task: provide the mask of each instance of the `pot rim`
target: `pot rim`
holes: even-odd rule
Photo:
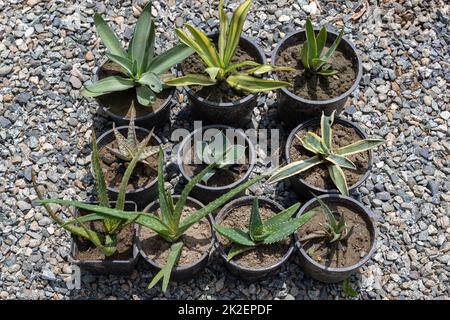
[[[216,128],[217,129],[232,129],[244,137],[246,142],[249,146],[249,158],[250,162],[249,167],[244,176],[240,179],[228,185],[219,187],[212,187],[203,185],[199,183],[195,185],[195,187],[209,191],[221,191],[234,188],[238,186],[247,180],[251,174],[253,170],[256,163],[256,154],[254,145],[244,132],[244,130],[225,125],[215,124],[217,125],[211,125],[203,126],[193,131],[187,136],[183,139],[180,145],[179,149],[177,153],[177,163],[180,171],[183,177],[189,182],[192,180],[192,177],[188,176],[183,166],[183,160],[184,156],[183,151],[185,145],[191,140],[195,133],[201,130],[202,132],[208,129]]]
[[[189,86],[182,86],[183,90],[187,93],[189,97],[198,101],[209,105],[209,107],[214,108],[234,107],[237,105],[244,104],[248,102],[253,99],[256,99],[260,94],[249,94],[241,99],[235,101],[229,102],[217,102],[211,101],[201,97],[192,91]],[[261,60],[260,64],[265,64],[267,60],[264,52],[258,44],[251,38],[241,35],[240,37],[240,41],[244,41],[247,44],[254,47],[254,49],[258,52],[259,56],[256,60]],[[219,34],[219,32],[213,32],[206,35],[209,37],[217,37]],[[183,75],[181,68],[181,64],[179,64],[177,69],[179,74]]]
[[[211,230],[211,240],[209,249],[204,252],[199,259],[191,263],[177,266],[172,269],[172,273],[175,272],[180,272],[188,270],[197,265],[201,263],[203,260],[208,258],[212,249],[213,249],[216,238],[213,226],[214,220],[211,214],[208,214],[206,217],[210,226]],[[146,254],[142,248],[141,241],[139,236],[141,228],[139,224],[135,229],[136,239],[136,243],[139,253],[149,264],[158,269],[164,268],[159,265]],[[151,207],[157,205],[159,208],[159,200],[155,200],[145,207],[142,212],[150,214],[148,211]],[[204,204],[197,200],[188,196],[186,203],[190,201],[201,208],[203,208]],[[180,198],[180,195],[173,195],[173,198],[176,199]]]
[[[126,191],[126,194],[133,194],[141,192],[150,188],[157,183],[157,177],[145,185],[139,188],[128,191]],[[104,147],[100,147],[100,142],[105,139],[110,135],[114,135],[113,129],[110,129],[104,133],[99,137],[97,139],[97,144],[99,147],[99,152]],[[162,140],[153,132],[152,137],[157,141],[158,145],[163,145]],[[139,129],[147,135],[150,133],[150,130],[137,126],[135,127],[137,132]],[[114,188],[107,186],[107,191],[118,193],[119,189],[114,187]],[[129,126],[121,126],[115,128],[118,130],[127,130]],[[92,175],[94,175],[93,172],[92,162],[91,160],[90,170]],[[163,156],[164,161],[166,157],[166,153],[164,150]],[[92,151],[91,154],[92,156]]]
[[[353,43],[344,36],[343,35],[341,42],[344,42],[351,48],[356,59],[357,70],[357,74],[353,84],[347,91],[336,97],[330,99],[324,100],[310,100],[299,96],[290,91],[284,87],[279,89],[281,90],[292,99],[302,103],[319,106],[326,104],[332,104],[344,99],[350,95],[359,85],[360,81],[362,77],[362,68],[361,59]],[[272,53],[272,63],[275,63],[279,55],[282,46],[288,39],[298,35],[306,32],[305,28],[300,30],[291,32],[286,35],[276,46]],[[339,35],[335,32],[327,27],[327,33],[332,34],[336,37]],[[276,80],[280,80],[276,72],[274,72],[272,77]],[[314,28],[315,32],[321,30],[318,28]]]
[[[288,164],[291,163],[290,154],[289,152],[291,148],[295,135],[298,131],[305,128],[312,124],[320,124],[320,117],[315,117],[301,123],[291,131],[286,142],[285,151],[285,157]],[[368,150],[369,154],[368,164],[368,168],[362,177],[354,184],[348,188],[349,193],[357,188],[369,177],[373,163],[373,159],[372,150]],[[335,116],[334,123],[345,125],[354,129],[364,140],[368,137],[365,131],[354,123],[338,116]],[[336,193],[341,194],[337,188],[330,189],[326,189],[314,186],[310,184],[305,180],[296,175],[291,178],[297,179],[304,185],[318,193]]]
[[[374,216],[370,209],[364,206],[353,198],[341,195],[331,194],[317,196],[322,200],[332,199],[328,202],[347,203],[352,203],[355,207],[359,209],[359,214],[363,216],[364,219],[369,226],[368,230],[372,238],[372,243],[369,252],[355,264],[353,265],[341,268],[327,267],[313,260],[305,251],[300,243],[299,234],[294,232],[295,244],[301,255],[310,263],[322,270],[338,273],[346,273],[361,268],[372,256],[376,249],[377,236],[378,234],[377,229],[375,225]],[[304,204],[295,216],[298,217],[304,213],[313,204],[318,200],[314,198]]]
[[[132,248],[133,250],[133,255],[131,258],[124,260],[116,260],[86,259],[82,260],[74,258],[73,254],[76,247],[75,238],[77,237],[71,233],[71,240],[70,251],[68,257],[69,262],[77,265],[94,264],[98,264],[98,263],[111,265],[122,264],[127,264],[131,263],[135,261],[137,257],[139,252],[137,249],[137,245],[136,230],[138,226],[134,225],[133,244]],[[134,205],[134,211],[132,212],[137,212],[137,204],[133,201],[125,201],[125,204],[130,204]],[[88,201],[87,204],[98,204],[98,201]],[[76,208],[74,214],[75,217],[79,214],[79,210],[80,209]],[[118,201],[110,201],[109,204],[114,204]]]
[[[176,87],[170,88],[170,87],[163,90],[169,92],[168,96],[162,104],[160,108],[155,112],[154,111],[150,112],[145,115],[135,118],[135,121],[144,121],[154,117],[168,107],[170,107],[172,103],[172,99],[174,99],[176,92]],[[95,100],[101,108],[107,115],[113,119],[115,118],[124,120],[129,121],[130,119],[111,112],[107,106],[95,97]],[[97,70],[94,74],[93,81],[95,82],[99,80],[99,76],[102,66],[108,62],[113,62],[108,58],[103,58],[100,63]]]
[[[292,235],[289,248],[282,258],[274,264],[270,266],[266,267],[258,268],[251,268],[237,264],[234,260],[227,260],[227,256],[224,251],[217,238],[216,245],[216,249],[225,262],[231,265],[236,268],[244,271],[250,273],[255,273],[270,272],[276,269],[285,263],[289,259],[293,252],[295,248],[295,241]],[[266,197],[247,196],[243,196],[235,199],[230,202],[223,207],[218,213],[215,218],[214,224],[219,224],[223,220],[223,216],[225,216],[233,209],[239,206],[251,204],[254,198],[258,198],[259,201],[267,204],[273,208],[279,209],[278,213],[285,209],[282,205]]]

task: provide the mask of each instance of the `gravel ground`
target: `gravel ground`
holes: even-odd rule
[[[122,39],[130,40],[136,12],[130,1],[0,0],[0,244],[0,299],[72,299],[76,298],[127,299],[167,298],[186,299],[345,299],[340,285],[325,285],[304,275],[295,256],[276,276],[259,283],[247,284],[229,275],[215,254],[202,277],[187,283],[172,284],[165,295],[157,288],[145,290],[154,273],[141,261],[131,278],[82,276],[82,290],[71,289],[72,271],[67,259],[69,248],[68,234],[57,227],[41,208],[34,208],[30,202],[36,197],[30,186],[31,166],[38,170],[38,181],[46,185],[49,195],[82,200],[88,199],[92,193],[92,178],[88,172],[90,135],[93,121],[100,132],[112,126],[107,119],[96,115],[96,102],[80,97],[79,89],[89,81],[104,52],[93,27],[93,13],[98,12],[109,18]],[[306,0],[255,0],[244,33],[256,39],[269,55],[275,44],[289,32],[302,27],[308,14],[316,14],[316,21],[339,25],[345,20],[346,34],[358,47],[363,61],[364,75],[359,88],[353,95],[343,116],[356,122],[370,134],[385,137],[387,145],[377,149],[372,175],[360,189],[361,199],[377,215],[379,232],[377,250],[372,260],[351,279],[352,285],[358,288],[360,299],[448,299],[450,270],[449,175],[449,128],[450,120],[448,86],[450,81],[449,58],[449,5],[437,0],[370,1],[364,16],[354,16],[366,1],[316,1],[311,4]],[[188,20],[206,31],[217,25],[216,7],[205,0],[167,0],[154,2],[159,48],[177,42],[172,28]],[[263,128],[276,128],[274,94],[262,97],[254,114],[256,122]],[[184,101],[172,112],[173,127],[192,127],[188,110]],[[285,206],[296,200],[282,185],[278,192]],[[178,185],[178,175],[175,165],[169,166],[170,185]],[[275,191],[259,185],[251,190],[273,197]],[[170,129],[168,124],[159,134],[170,145]],[[230,1],[229,7],[236,8],[237,1]]]

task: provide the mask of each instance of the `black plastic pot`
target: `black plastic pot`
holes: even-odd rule
[[[184,282],[189,280],[195,277],[203,271],[207,265],[210,253],[214,245],[215,239],[215,235],[214,231],[212,227],[214,221],[212,216],[208,214],[207,218],[210,224],[212,237],[211,240],[210,249],[203,254],[199,260],[193,263],[186,265],[178,266],[172,269],[171,280],[176,281]],[[139,236],[140,234],[141,226],[137,226],[136,231],[136,241],[138,249],[140,254],[151,266],[159,271],[163,267],[159,265],[154,261],[144,252],[142,248],[142,244]],[[154,201],[145,208],[143,212],[152,212],[156,211],[159,207],[159,201]],[[200,202],[195,199],[188,197],[186,204],[199,208],[199,209],[205,206]],[[180,197],[178,196],[173,196],[174,202]]]
[[[257,106],[258,94],[250,94],[240,100],[232,102],[222,102],[220,103],[207,100],[199,96],[187,86],[183,87],[189,98],[193,119],[197,120],[201,120],[206,124],[214,124],[218,123],[228,125],[235,127],[244,127],[250,123],[253,109]],[[255,58],[258,62],[262,64],[266,63],[266,58],[264,52],[254,41],[247,37],[241,36],[239,45]],[[208,34],[208,38],[217,39],[219,35],[218,33]],[[180,65],[179,67],[180,75],[184,75]]]
[[[272,266],[260,268],[255,268],[255,269],[239,265],[234,260],[228,261],[227,259],[227,255],[221,246],[219,241],[217,240],[215,244],[217,251],[223,260],[227,269],[234,275],[250,282],[264,279],[273,274],[289,259],[294,249],[294,241],[292,241],[288,250],[281,260]],[[251,207],[254,197],[247,196],[249,197],[243,197],[233,200],[220,210],[215,219],[215,224],[220,224],[223,219],[234,209],[238,207],[250,205]],[[266,198],[259,198],[260,207],[264,204],[269,206],[274,212],[280,212],[285,209],[278,203]]]
[[[80,260],[75,258],[78,251],[77,242],[77,237],[73,235],[71,237],[71,248],[68,260],[71,263],[78,266],[83,271],[98,275],[107,275],[111,274],[120,275],[130,275],[134,270],[135,265],[137,261],[139,252],[136,243],[136,235],[134,232],[133,239],[133,248],[132,257],[126,260],[114,260],[110,259],[96,260]],[[137,205],[131,201],[125,201],[125,211],[137,211]],[[76,217],[80,216],[78,208],[74,212],[74,216]],[[115,206],[115,202],[110,202],[111,206]],[[91,202],[88,204],[98,204],[98,202]]]
[[[147,115],[136,117],[135,122],[136,125],[141,127],[150,129],[153,128],[160,128],[170,122],[170,112],[171,108],[175,103],[175,95],[176,91],[175,88],[164,89],[169,92],[168,96],[161,107],[155,112],[151,111]],[[120,115],[116,114],[109,110],[110,106],[104,104],[104,102],[99,98],[95,98],[102,112],[111,118],[117,125],[121,126],[125,126],[129,125],[130,119]],[[109,61],[105,60],[100,66],[97,71],[94,75],[94,82],[99,80],[105,77],[104,73],[102,70],[103,65]],[[131,92],[134,96],[136,95],[135,88],[132,88],[127,90],[122,91],[122,93],[118,92],[113,94],[122,94],[126,92]],[[148,108],[151,110],[151,107]]]
[[[335,109],[337,114],[341,113],[349,96],[358,87],[362,74],[362,68],[361,61],[355,47],[350,41],[343,37],[339,44],[338,49],[351,59],[357,70],[357,75],[354,83],[349,90],[339,96],[326,100],[310,100],[296,95],[286,88],[282,88],[277,91],[278,105],[278,118],[283,121],[287,127],[291,128],[308,118],[320,115],[322,111],[329,115]],[[276,63],[280,53],[287,48],[294,45],[301,45],[306,39],[306,35],[305,30],[291,32],[277,45],[272,54],[272,62]],[[338,36],[335,32],[328,30],[327,44],[329,47]],[[274,72],[274,79],[279,80],[278,76]],[[316,34],[320,29],[315,29]]]
[[[201,127],[195,130],[182,140],[177,156],[177,161],[179,169],[183,177],[188,181],[190,181],[192,177],[187,174],[183,166],[183,160],[187,152],[196,140],[196,134],[201,133],[199,137],[201,139],[205,131],[209,129],[228,129],[235,130],[236,134],[245,140],[245,146],[248,146],[248,158],[250,163],[247,171],[241,179],[227,186],[215,187],[206,186],[202,184],[196,184],[192,190],[190,195],[204,203],[208,203],[212,201],[247,181],[248,180],[256,162],[256,154],[254,145],[246,135],[242,129],[236,129],[223,125],[212,125]],[[239,197],[240,195],[235,196]]]
[[[340,194],[339,189],[325,189],[317,187],[307,183],[304,179],[300,178],[298,174],[289,178],[293,190],[301,200],[307,201],[312,198],[312,191],[315,195],[328,194]],[[285,150],[285,155],[287,164],[291,163],[290,154],[290,149],[295,138],[295,134],[299,131],[303,129],[309,130],[311,128],[320,126],[320,117],[305,121],[301,124],[292,130],[287,140]],[[372,152],[370,149],[369,152],[368,169],[358,182],[348,188],[350,194],[354,194],[356,190],[368,177],[371,171],[373,158],[372,157]],[[340,124],[354,129],[361,137],[361,139],[366,139],[367,137],[366,133],[354,123],[339,117],[335,117],[334,122],[336,124]]]
[[[126,200],[135,202],[138,206],[139,210],[143,208],[151,202],[155,200],[158,196],[157,179],[152,180],[146,185],[134,190],[126,192]],[[100,136],[97,140],[98,149],[100,150],[115,139],[114,131],[111,129]],[[136,127],[136,132],[138,139],[142,140],[151,132],[145,128]],[[111,200],[116,200],[119,192],[118,188],[112,188],[108,186],[107,189]],[[150,143],[157,145],[163,144],[160,138],[153,134]],[[127,134],[128,126],[122,126],[117,128],[119,132],[126,136]],[[91,173],[93,174],[92,162],[91,164]],[[164,157],[166,156],[164,153]]]
[[[334,283],[342,281],[350,276],[368,261],[374,253],[376,248],[376,243],[377,231],[372,212],[357,201],[352,198],[340,195],[323,195],[318,198],[328,203],[338,203],[358,212],[368,225],[372,241],[371,247],[369,251],[357,264],[343,268],[339,268],[327,267],[317,262],[310,257],[303,248],[299,239],[298,233],[294,233],[295,240],[295,244],[300,254],[300,263],[303,269],[308,275],[317,280],[328,283]],[[305,213],[309,210],[317,206],[317,200],[311,198],[300,210],[297,215],[297,217]]]

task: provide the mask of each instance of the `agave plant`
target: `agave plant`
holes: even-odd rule
[[[252,1],[246,0],[238,7],[229,21],[223,6],[223,0],[220,0],[219,5],[220,34],[218,41],[218,50],[207,36],[203,32],[189,24],[185,24],[192,37],[177,27],[175,31],[181,42],[192,48],[204,62],[207,67],[205,71],[210,77],[200,74],[191,74],[168,80],[165,83],[170,86],[183,86],[192,85],[209,86],[217,84],[224,81],[232,88],[252,93],[277,89],[288,86],[288,82],[261,79],[253,76],[258,76],[273,71],[288,71],[294,69],[287,67],[277,67],[266,64],[260,64],[254,61],[245,61],[234,65],[232,61],[237,49],[245,20]],[[236,71],[243,67],[252,67],[242,71]]]
[[[256,246],[264,244],[272,244],[284,240],[292,234],[299,228],[311,219],[316,213],[312,210],[296,218],[291,217],[300,207],[299,203],[292,206],[263,221],[259,211],[259,203],[258,198],[254,198],[252,205],[250,220],[248,230],[243,230],[236,228],[225,227],[215,224],[214,228],[217,232],[231,241],[234,245],[230,250],[227,256],[228,260],[246,251],[254,249]]]
[[[125,205],[125,198],[128,182],[141,154],[144,150],[145,146],[141,145],[136,152],[125,172],[119,187],[119,191],[115,207],[111,209],[105,179],[101,167],[99,154],[95,136],[93,132],[93,153],[92,160],[97,189],[98,201],[98,205],[86,204],[81,202],[56,199],[44,199],[37,185],[34,171],[32,171],[32,179],[34,188],[38,198],[37,203],[44,205],[45,208],[52,219],[59,225],[74,235],[87,239],[100,249],[105,256],[110,256],[117,252],[117,236],[125,225],[133,222],[133,219],[129,219],[126,212],[122,214],[122,218],[118,217],[109,217],[98,213],[112,211],[123,212]],[[51,203],[69,206],[74,206],[89,213],[79,217],[75,217],[72,213],[73,219],[65,221],[56,214],[49,205]],[[103,227],[103,232],[99,232],[88,227],[86,223],[98,220],[102,221]]]
[[[326,53],[322,54],[327,40],[327,31],[325,27],[322,27],[316,37],[311,20],[308,18],[306,22],[306,40],[302,46],[300,55],[301,59],[301,62],[305,69],[309,70],[317,74],[327,76],[336,74],[338,72],[332,69],[330,62],[329,64],[330,59],[337,48],[343,36],[344,30],[344,26],[341,30],[338,36]]]
[[[196,153],[199,160],[208,165],[212,163],[216,164],[208,173],[203,176],[202,181],[207,183],[209,179],[221,170],[233,170],[233,166],[239,163],[245,156],[246,147],[238,144],[233,145],[225,135],[221,132],[211,138],[210,141],[203,141],[200,143],[196,144]]]
[[[137,136],[136,131],[134,120],[136,114],[133,105],[130,110],[130,121],[126,138],[117,130],[113,122],[113,129],[118,148],[117,149],[106,146],[107,150],[118,158],[128,162],[132,160],[137,154],[141,146],[145,147],[138,157],[138,162],[145,163],[143,164],[149,165],[146,159],[149,157],[158,153],[159,147],[157,146],[147,146],[153,134],[153,128],[148,136],[141,141],[139,141]]]
[[[326,217],[327,222],[325,224],[323,230],[319,230],[309,234],[299,240],[305,242],[312,240],[319,239],[323,239],[326,243],[331,244],[335,243],[340,246],[343,242],[347,241],[353,232],[354,226],[348,228],[343,214],[341,214],[338,212],[333,212],[327,204],[319,198],[315,197],[316,201],[318,201],[324,212]]]
[[[183,44],[176,46],[169,50],[157,56],[154,55],[155,27],[154,21],[151,15],[151,1],[149,1],[143,10],[136,24],[133,35],[128,48],[128,52],[123,48],[118,39],[101,16],[95,13],[94,20],[97,31],[104,44],[108,50],[106,54],[109,59],[120,66],[124,72],[124,76],[110,76],[100,80],[82,90],[82,94],[87,97],[96,97],[113,92],[126,90],[135,87],[136,89],[137,101],[144,106],[151,106],[156,99],[156,94],[163,90],[163,82],[164,74],[172,67],[182,61],[194,52],[191,48]]]
[[[343,147],[334,150],[332,143],[332,125],[334,121],[334,117],[335,111],[329,117],[322,113],[321,120],[321,137],[312,132],[308,132],[304,137],[300,137],[296,134],[296,138],[300,140],[304,148],[315,154],[314,156],[305,160],[301,160],[293,162],[275,171],[268,181],[269,184],[274,183],[292,176],[302,173],[315,166],[323,163],[327,164],[330,177],[337,188],[343,195],[349,195],[345,174],[342,168],[355,170],[356,166],[347,156],[369,150],[384,143],[384,139],[364,139]]]

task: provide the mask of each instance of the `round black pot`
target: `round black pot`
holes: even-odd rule
[[[286,88],[282,88],[277,91],[278,105],[278,118],[283,121],[287,127],[291,128],[297,125],[302,121],[308,118],[320,115],[322,111],[329,116],[335,109],[337,114],[341,113],[350,94],[358,87],[362,74],[362,68],[361,61],[355,47],[350,41],[343,37],[339,44],[338,49],[351,59],[357,70],[357,75],[354,83],[349,90],[339,96],[326,100],[310,100],[296,95]],[[291,32],[277,45],[272,54],[273,63],[276,63],[280,53],[287,48],[294,45],[301,45],[306,39],[306,35],[305,30]],[[338,36],[335,32],[328,30],[327,44],[329,47]],[[279,80],[278,76],[274,72],[274,79]],[[320,29],[315,29],[316,34]]]
[[[245,145],[248,146],[248,158],[250,163],[247,171],[241,179],[227,186],[215,187],[206,186],[201,184],[196,184],[192,190],[190,195],[204,203],[208,203],[242,184],[248,180],[256,162],[256,154],[254,145],[251,141],[241,129],[236,129],[223,125],[210,125],[208,126],[204,126],[197,129],[184,138],[180,145],[177,156],[177,161],[179,169],[183,177],[188,181],[190,181],[192,177],[187,174],[183,166],[183,160],[187,151],[195,140],[197,133],[201,132],[200,138],[202,137],[204,132],[209,129],[230,129],[235,130],[235,133],[245,140]],[[239,197],[240,195],[235,196]]]
[[[232,260],[230,261],[227,260],[227,255],[220,244],[221,243],[217,240],[215,244],[217,251],[223,260],[227,269],[234,275],[241,278],[246,281],[256,281],[264,279],[273,274],[289,259],[294,249],[294,241],[292,241],[288,250],[281,260],[272,266],[260,268],[255,268],[255,269],[239,265]],[[249,196],[247,197],[243,197],[233,200],[220,210],[215,219],[215,223],[219,224],[234,208],[246,205],[252,205],[254,197]],[[259,198],[260,207],[263,203],[269,206],[275,212],[280,212],[285,209],[278,203],[266,198]]]
[[[298,174],[289,178],[293,190],[301,200],[307,201],[313,197],[311,192],[316,195],[327,194],[340,194],[339,189],[325,189],[317,187],[307,183],[304,179],[300,178]],[[303,129],[309,129],[312,127],[316,127],[320,126],[320,117],[305,121],[292,130],[287,140],[285,150],[285,155],[287,164],[291,163],[290,155],[289,151],[294,140],[297,132]],[[356,190],[368,177],[371,171],[373,158],[372,157],[372,151],[369,149],[369,154],[368,169],[358,182],[348,188],[350,194],[354,194]],[[366,139],[367,135],[363,130],[353,123],[342,118],[335,117],[334,122],[336,124],[340,124],[354,129],[361,137],[361,139]]]
[[[114,260],[110,259],[94,260],[80,260],[75,258],[78,251],[77,241],[77,237],[71,234],[71,247],[68,260],[71,263],[78,266],[81,270],[97,275],[107,275],[111,274],[120,275],[130,275],[133,271],[138,258],[138,253],[139,253],[136,242],[136,235],[134,232],[133,241],[132,257],[125,260]],[[133,201],[125,201],[125,211],[137,211],[137,206]],[[80,217],[79,209],[74,209],[74,217]],[[111,201],[110,203],[111,207],[115,207],[115,202]],[[91,202],[88,204],[98,204],[98,202]]]
[[[174,104],[176,91],[175,88],[171,88],[167,89],[169,93],[170,92],[168,96],[161,107],[155,112],[150,112],[146,115],[135,118],[135,124],[141,127],[150,129],[155,128],[160,128],[170,122],[170,112],[171,108]],[[121,126],[125,126],[129,125],[130,119],[114,113],[109,110],[109,106],[104,104],[99,98],[96,98],[97,103],[99,104],[100,110],[114,121],[117,125]],[[102,66],[109,60],[105,60],[100,66],[97,71],[94,75],[94,82],[99,80],[103,78],[104,76],[102,69]],[[131,88],[122,92],[130,91],[135,97],[135,88]],[[148,108],[151,110],[151,107]]]
[[[148,204],[156,199],[158,195],[157,179],[152,180],[146,185],[134,190],[126,192],[126,200],[135,202],[138,206],[139,210],[143,208]],[[100,136],[97,140],[98,149],[101,149],[114,140],[115,140],[115,136],[112,129],[106,132]],[[138,139],[142,140],[144,138],[151,132],[145,128],[136,127],[136,132]],[[107,189],[111,200],[116,200],[119,192],[118,188],[112,188],[108,186]],[[162,144],[162,140],[153,134],[150,142],[158,145]],[[127,134],[128,126],[122,126],[116,129],[126,137]],[[91,173],[93,174],[92,162],[91,164]],[[164,157],[166,156],[164,152]]]
[[[215,235],[214,231],[212,227],[213,223],[213,217],[209,214],[207,217],[211,227],[211,232],[212,236],[210,245],[210,249],[203,254],[199,260],[193,263],[186,265],[178,266],[172,269],[171,280],[176,281],[184,282],[189,280],[195,277],[203,271],[207,265],[211,249],[213,248],[215,240]],[[142,257],[153,267],[158,270],[161,270],[161,266],[151,259],[143,250],[141,241],[139,237],[141,226],[138,225],[136,229],[136,241],[139,252]],[[152,212],[156,211],[159,207],[159,201],[154,201],[146,207],[143,211],[146,212]],[[186,203],[200,209],[205,206],[200,202],[195,199],[188,197]],[[180,196],[173,196],[174,202],[179,199]]]
[[[253,109],[257,106],[258,94],[250,94],[240,100],[231,102],[217,102],[209,101],[199,96],[187,86],[184,89],[189,98],[193,120],[201,120],[206,124],[214,124],[218,123],[228,125],[235,127],[244,127],[250,123]],[[256,58],[257,62],[262,64],[266,63],[266,58],[262,49],[252,40],[241,35],[239,45],[255,58]],[[217,39],[219,35],[218,33],[208,34],[208,38]],[[180,75],[184,75],[180,64],[179,69]]]
[[[328,283],[334,283],[342,281],[349,277],[369,260],[374,253],[376,248],[376,243],[377,231],[372,212],[357,201],[352,198],[340,195],[322,195],[318,198],[326,202],[338,203],[358,212],[367,223],[372,240],[371,247],[369,251],[357,264],[343,268],[339,268],[327,267],[317,262],[310,257],[303,248],[299,239],[298,233],[294,233],[295,240],[295,244],[300,254],[300,263],[303,269],[308,275],[317,280]],[[317,206],[317,199],[311,199],[301,208],[296,217],[298,217],[313,208]]]

